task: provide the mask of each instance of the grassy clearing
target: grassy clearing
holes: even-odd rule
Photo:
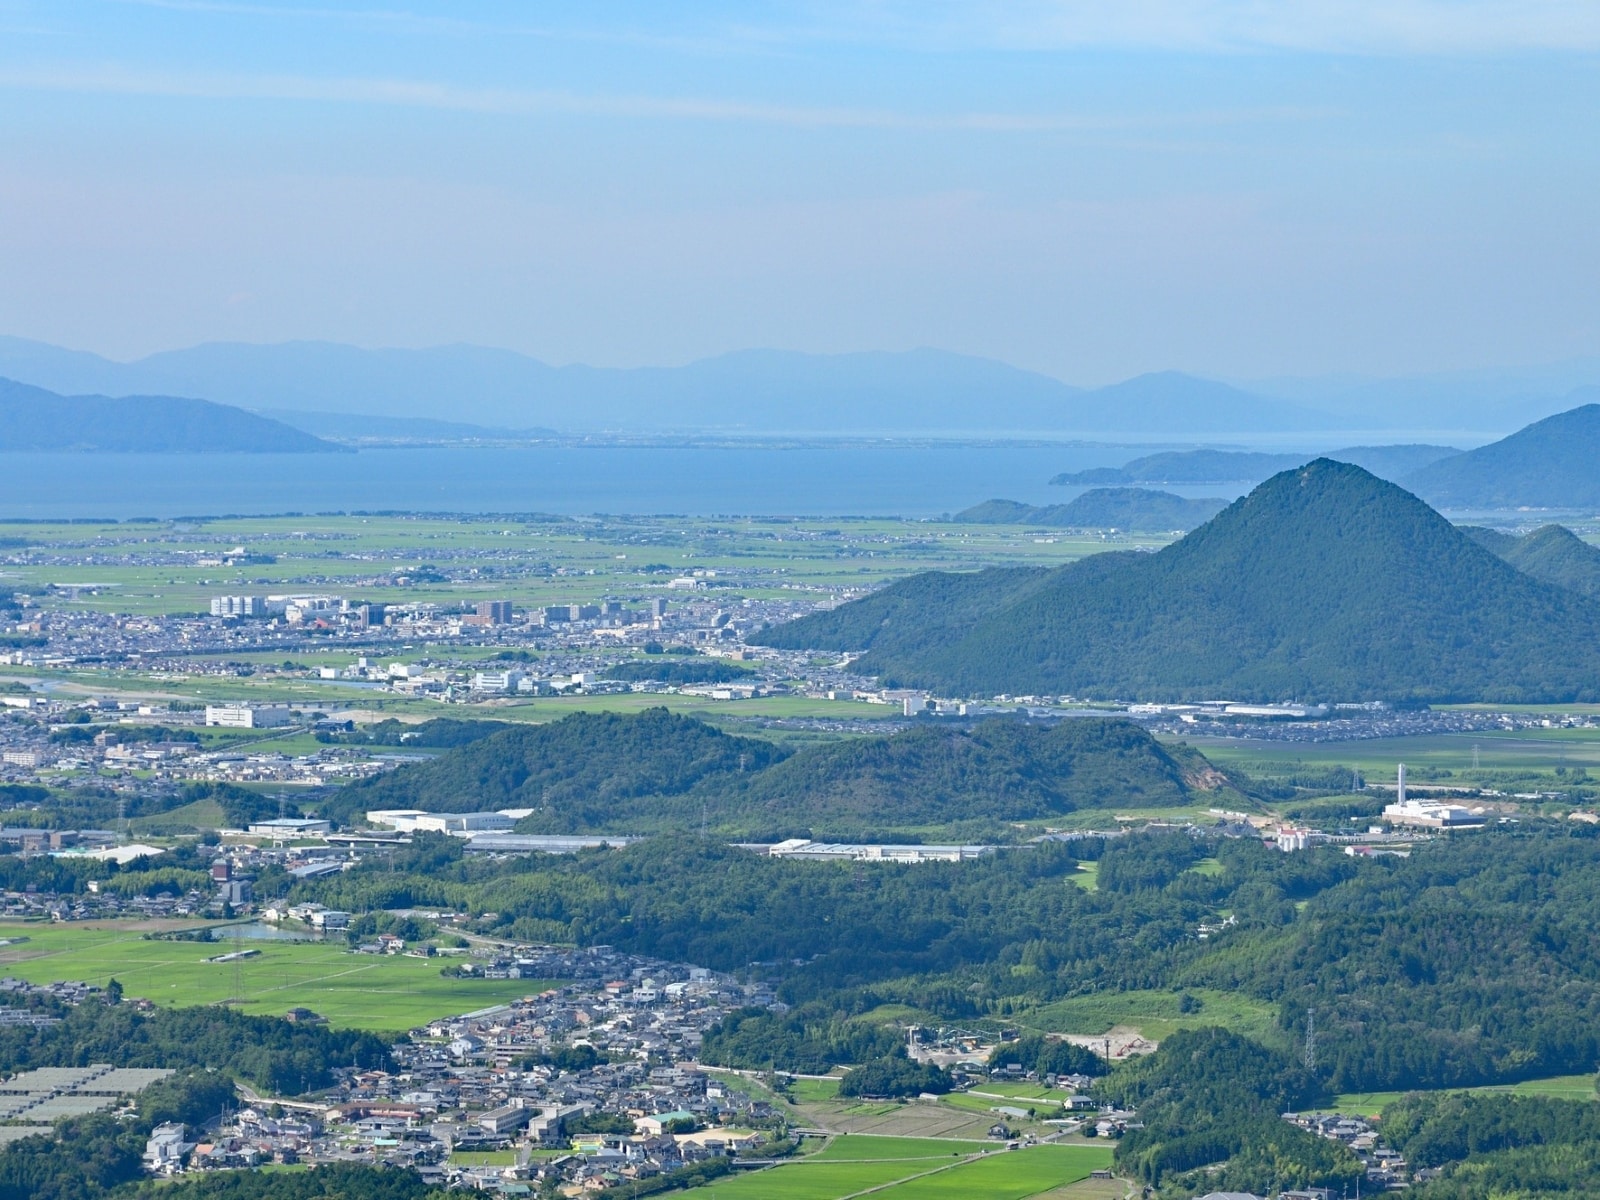
[[[449,1160],[451,1164],[460,1167],[501,1167],[517,1165],[517,1150],[500,1150],[498,1151],[456,1151],[451,1154]]]
[[[1001,1096],[1011,1099],[1016,1099],[1064,1102],[1070,1097],[1071,1093],[1064,1090],[1050,1088],[1037,1083],[1004,1081],[989,1081],[972,1089],[978,1093]]]
[[[215,800],[207,799],[193,802],[165,812],[131,819],[128,824],[131,832],[137,835],[163,835],[169,831],[215,829],[225,827],[229,824],[219,803]]]
[[[1582,1101],[1594,1101],[1600,1098],[1596,1088],[1596,1075],[1579,1074],[1524,1081],[1511,1085],[1495,1085],[1466,1089],[1441,1089],[1446,1091],[1497,1092]],[[1408,1093],[1400,1091],[1341,1094],[1336,1097],[1330,1111],[1362,1116],[1375,1116],[1388,1104],[1401,1098]]]
[[[1090,891],[1098,890],[1098,880],[1099,862],[1078,862],[1077,874],[1071,877],[1071,882],[1084,889]]]
[[[819,1103],[833,1100],[838,1096],[839,1080],[832,1078],[823,1079],[792,1079],[788,1091],[791,1098],[798,1103]]]
[[[729,1071],[721,1071],[714,1069],[706,1069],[705,1073],[710,1077],[719,1081],[730,1087],[746,1093],[756,1099],[778,1104],[784,1103],[783,1097],[773,1091],[762,1082],[753,1077]]]
[[[1276,1037],[1276,1011],[1271,1005],[1238,994],[1205,989],[1192,989],[1187,993],[1201,1004],[1197,1012],[1180,1013],[1180,993],[1165,991],[1136,991],[1072,997],[1017,1015],[1018,1022],[1036,1031],[1098,1035],[1120,1025],[1135,1028],[1147,1037],[1158,1041],[1180,1028],[1220,1025],[1257,1038]]]
[[[339,944],[239,939],[239,946],[261,953],[235,963],[212,963],[204,960],[234,950],[234,943],[149,940],[126,928],[0,923],[0,937],[28,936],[29,942],[0,949],[0,972],[35,982],[77,979],[102,986],[115,977],[131,997],[144,997],[164,1006],[185,1006],[230,1002],[242,1012],[275,1016],[300,1005],[321,1014],[334,1026],[397,1033],[429,1021],[536,993],[551,985],[537,981],[475,981],[444,978],[438,960],[353,954]]]

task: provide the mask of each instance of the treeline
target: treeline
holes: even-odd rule
[[[674,685],[727,683],[752,677],[751,671],[724,659],[698,657],[691,659],[664,657],[655,661],[637,661],[621,663],[606,670],[602,678],[624,681],[646,681]]]
[[[218,1007],[141,1010],[132,1005],[91,1001],[73,1007],[39,1000],[29,1004],[62,1018],[50,1026],[0,1026],[0,1073],[108,1062],[120,1067],[201,1068],[223,1071],[280,1094],[296,1094],[332,1085],[334,1067],[392,1068],[388,1045],[371,1033],[292,1023],[278,1018],[246,1015]],[[107,989],[114,1002],[120,988]]]

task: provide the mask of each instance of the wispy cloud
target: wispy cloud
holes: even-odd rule
[[[691,16],[670,8],[624,10],[553,6],[543,24],[460,8],[395,4],[382,8],[330,4],[280,5],[241,0],[115,0],[119,3],[195,12],[289,19],[320,19],[425,32],[498,35],[519,34],[569,40],[636,42],[729,50],[843,42],[941,51],[968,49],[1047,51],[1105,48],[1211,53],[1270,50],[1384,55],[1485,54],[1546,50],[1591,52],[1600,49],[1600,5],[1591,0],[872,0],[800,0],[700,10]]]
[[[1373,55],[1487,55],[1536,51],[1600,51],[1600,5],[1590,0],[882,0],[868,4],[827,1],[800,6],[786,33],[797,40],[834,40],[941,51],[972,49],[1041,52],[1106,49],[1200,53],[1231,53],[1269,51]]]
[[[798,127],[1027,134],[1208,126],[1267,121],[1313,120],[1332,115],[1329,109],[1278,107],[1108,115],[1061,112],[983,112],[917,113],[878,108],[793,105],[721,99],[498,88],[470,88],[430,82],[392,79],[327,78],[274,74],[152,72],[116,66],[52,68],[0,67],[0,88],[8,89],[215,100],[251,100],[391,106],[511,116],[576,115],[643,119],[757,123]]]

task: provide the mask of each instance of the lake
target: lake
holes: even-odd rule
[[[936,443],[779,447],[570,446],[370,448],[351,454],[279,455],[0,453],[0,518],[60,519],[211,516],[366,511],[495,513],[937,517],[994,497],[1039,504],[1068,501],[1085,489],[1048,486],[1047,480],[1059,472],[1120,465],[1152,447],[1067,443],[1056,445],[970,445]],[[1235,497],[1242,488],[1168,488],[1181,494]]]

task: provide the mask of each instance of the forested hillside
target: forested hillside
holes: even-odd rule
[[[1219,797],[1229,781],[1192,748],[1164,746],[1131,722],[1090,717],[1049,726],[1014,720],[990,720],[968,729],[929,723],[900,733],[840,740],[787,753],[766,740],[729,736],[699,721],[660,710],[631,716],[579,714],[549,725],[513,728],[338,793],[336,806],[348,817],[372,809],[412,807],[438,811],[527,807],[537,810],[517,826],[522,832],[645,832],[700,829],[749,838],[864,835],[981,821],[1019,821],[1105,806],[1146,808],[1184,805],[1199,796]]]
[[[181,453],[289,453],[338,452],[343,448],[284,424],[240,409],[203,400],[166,396],[65,396],[0,378],[0,451],[59,451]]]
[[[379,808],[418,808],[430,811],[480,811],[525,807],[543,811],[580,812],[597,821],[631,801],[684,794],[708,776],[759,770],[782,758],[784,753],[769,741],[727,735],[705,723],[657,709],[635,716],[581,713],[547,725],[517,725],[441,755],[429,763],[408,766],[335,793],[336,811],[346,817]]]
[[[1142,531],[1188,531],[1214,516],[1226,506],[1223,500],[1210,498],[1188,499],[1171,493],[1133,487],[1093,488],[1068,503],[1044,506],[1031,506],[1008,500],[991,500],[958,513],[953,519],[960,522],[1025,524],[1051,528],[1115,529]]]
[[[962,695],[1065,693],[1091,697],[1555,701],[1600,699],[1600,606],[1585,596],[1540,582],[1513,568],[1409,494],[1350,465],[1321,460],[1269,480],[1203,527],[1155,554],[1101,554],[1047,573],[991,571],[968,575],[926,573],[847,605],[757,633],[754,640],[779,647],[866,651],[856,666],[889,682]]]
[[[1465,509],[1523,508],[1590,509],[1600,504],[1600,473],[1593,468],[1600,454],[1600,404],[1589,403],[1534,423],[1501,440],[1422,468],[1403,479],[1404,485],[1439,507]]]
[[[1481,527],[1462,527],[1464,532],[1520,570],[1533,577],[1595,599],[1600,599],[1600,549],[1584,541],[1564,526],[1552,523],[1520,537]]]

